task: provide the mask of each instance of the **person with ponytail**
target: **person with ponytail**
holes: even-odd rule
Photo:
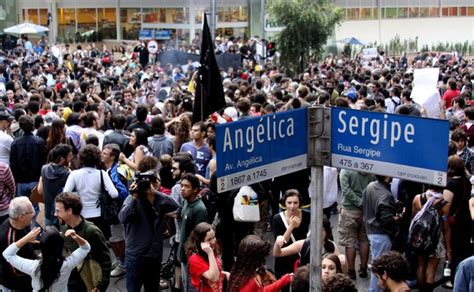
[[[39,227],[34,228],[26,235],[18,241],[13,243],[3,251],[4,258],[16,269],[31,276],[33,291],[67,291],[67,284],[71,271],[82,262],[89,252],[91,248],[88,242],[77,234],[73,229],[66,230],[64,237],[70,237],[77,242],[80,247],[65,259],[63,256],[64,239],[56,227],[52,226],[48,226],[44,228],[39,242],[36,239],[43,229]],[[41,253],[41,259],[37,260],[32,260],[20,257],[16,252],[28,243],[39,243]]]

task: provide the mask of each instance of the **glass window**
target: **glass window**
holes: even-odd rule
[[[474,7],[469,7],[468,10],[468,16],[474,16]]]
[[[82,36],[83,37],[87,36],[95,31],[96,31],[97,19],[96,8],[82,8],[77,10],[77,30]]]
[[[247,10],[245,7],[239,6],[241,7],[218,7],[217,10],[218,18],[218,22],[247,22],[248,20],[248,15]]]
[[[189,10],[184,8],[143,8],[143,23],[165,23],[178,24],[189,23],[188,18],[189,20],[189,13],[188,15]]]
[[[47,26],[48,13],[48,9],[39,9],[39,24],[43,26]]]
[[[243,27],[241,28],[218,28],[217,31],[216,35],[223,36],[245,37],[246,37],[249,35],[249,31],[248,27]]]
[[[361,8],[360,11],[360,18],[364,20],[365,19],[373,19],[373,15],[372,14],[373,9],[369,8]]]
[[[430,7],[429,10],[429,16],[432,17],[439,17],[439,7]]]
[[[448,17],[449,15],[449,8],[445,7],[443,7],[442,10],[442,16],[444,17]]]
[[[458,16],[458,7],[450,7],[449,10],[450,11],[449,14],[451,16]]]
[[[373,8],[373,17],[374,19],[378,19],[379,16],[378,15],[379,9],[377,8]]]
[[[98,29],[99,39],[115,39],[117,38],[116,29],[116,9],[114,8],[99,8],[97,9],[98,19]]]
[[[398,18],[406,18],[408,17],[410,13],[409,12],[409,8],[407,7],[399,7],[398,10]]]
[[[24,20],[31,23],[35,24],[39,24],[38,9],[24,9]]]
[[[352,8],[348,9],[347,19],[350,20],[359,20],[360,18],[360,12],[358,8]]]
[[[160,15],[159,8],[143,8],[143,22],[146,23],[156,23],[160,22],[159,19]]]
[[[165,21],[162,22],[166,23],[181,24],[185,23],[189,23],[189,9],[183,8],[164,8],[166,9],[161,9],[161,12],[163,16],[160,18],[164,18]]]
[[[142,17],[141,13],[139,8],[120,8],[120,14],[122,33],[122,38],[126,40],[137,40],[139,36],[139,31],[141,27]]]
[[[66,38],[73,38],[76,32],[75,13],[75,9],[73,8],[59,8],[57,12],[58,24],[58,36]],[[69,42],[68,40],[64,40],[64,42]]]
[[[419,13],[419,17],[429,17],[429,12],[430,12],[428,7],[420,7]]]
[[[419,11],[419,7],[410,7],[408,11],[409,11],[409,18],[418,18]]]
[[[396,18],[397,16],[397,8],[386,7],[384,10],[384,18]]]
[[[208,7],[198,7],[197,9],[196,7],[194,14],[195,12],[195,23],[198,24],[202,24],[203,18],[203,14],[206,12],[210,11],[210,8]],[[219,19],[218,21],[220,21]]]

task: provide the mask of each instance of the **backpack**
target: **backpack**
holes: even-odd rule
[[[239,189],[237,194],[234,199],[233,212],[233,216],[235,221],[240,222],[260,222],[260,216],[258,200],[258,196],[256,192],[249,186],[244,186]]]
[[[438,211],[447,203],[442,197],[431,196],[423,206],[421,210],[414,217],[410,225],[408,237],[408,243],[415,254],[426,256],[431,255],[436,250],[441,233],[441,216]],[[423,197],[426,201],[426,192],[420,196],[420,202]],[[435,201],[441,198],[441,200],[434,204]]]

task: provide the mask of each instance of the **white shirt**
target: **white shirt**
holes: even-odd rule
[[[33,291],[38,291],[43,287],[41,279],[41,273],[39,268],[40,260],[34,260],[23,258],[17,255],[19,249],[14,242],[4,250],[3,255],[6,260],[15,268],[26,274],[30,275],[32,280],[31,282]],[[89,243],[86,243],[76,250],[64,260],[60,271],[60,275],[49,288],[48,291],[68,291],[67,286],[72,269],[73,269],[82,262],[89,252],[91,248]]]
[[[85,218],[95,218],[101,216],[101,210],[97,206],[97,201],[101,193],[101,185],[100,170],[102,173],[105,189],[112,198],[116,198],[118,196],[118,192],[106,171],[88,167],[84,167],[80,169],[72,171],[68,177],[63,192],[70,192],[74,191],[78,193],[83,203],[83,207],[81,215]]]
[[[81,148],[85,146],[87,137],[93,135],[97,137],[99,141],[99,148],[102,149],[104,137],[104,134],[100,132],[93,128],[84,128],[82,132],[80,141],[81,147]]]
[[[323,208],[327,208],[331,206],[337,201],[338,193],[338,188],[337,184],[338,176],[337,168],[333,167],[324,166],[323,189],[324,187],[323,198]]]
[[[400,104],[400,98],[395,96],[390,98],[386,98],[385,101],[385,106],[388,113],[395,113],[395,109],[397,106],[398,105],[394,103],[397,102],[399,106]],[[393,100],[391,99],[393,98]]]
[[[0,129],[0,161],[5,163],[9,165],[10,153],[11,145],[13,141],[13,138],[4,131]]]

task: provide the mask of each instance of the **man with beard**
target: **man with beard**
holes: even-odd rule
[[[103,234],[99,228],[92,223],[86,220],[80,215],[83,207],[80,197],[76,193],[64,192],[55,198],[55,215],[59,222],[62,235],[68,229],[74,229],[77,234],[89,242],[91,246],[91,250],[89,254],[88,259],[94,260],[100,265],[102,278],[92,290],[91,292],[106,291],[109,283],[111,268],[111,260],[109,251]],[[68,288],[69,291],[85,291],[86,287],[77,270],[73,270],[69,279]],[[66,236],[64,245],[67,250],[72,251],[78,249],[78,244],[72,239]]]

